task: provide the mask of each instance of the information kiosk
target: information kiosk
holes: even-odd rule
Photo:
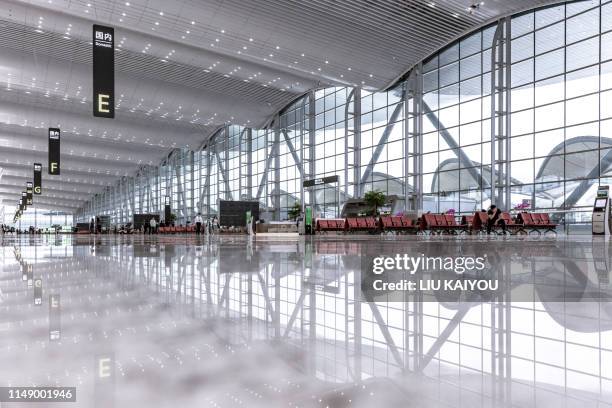
[[[599,186],[596,196],[592,214],[592,235],[603,235],[608,236],[610,233],[610,209],[609,186]]]

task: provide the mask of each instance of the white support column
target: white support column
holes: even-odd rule
[[[423,147],[422,124],[423,111],[422,96],[422,65],[420,62],[411,72],[408,79],[405,83],[405,101],[404,146],[405,155],[404,168],[405,179],[404,184],[405,201],[406,209],[419,212],[423,212],[423,172],[422,155]]]
[[[304,120],[307,124],[306,131],[307,131],[305,144],[304,142],[303,145],[304,152],[302,156],[304,165],[303,163],[305,173],[304,178],[306,180],[310,180],[316,177],[315,147],[316,125],[315,118],[316,114],[315,103],[315,91],[313,90],[307,94],[308,111],[304,110]],[[303,212],[306,205],[314,205],[313,190],[303,192],[304,197],[302,202]],[[301,189],[304,190],[302,183]],[[314,207],[313,211],[317,211]]]
[[[246,195],[247,199],[253,199],[252,188],[252,173],[253,161],[252,157],[253,149],[253,145],[252,140],[253,142],[252,128],[248,128],[246,133],[247,141],[247,152],[246,181],[247,194]]]
[[[510,150],[510,134],[511,130],[510,123],[511,81],[510,70],[511,58],[511,28],[510,23],[512,18],[508,17],[499,20],[493,37],[491,57],[491,169],[490,182],[491,186],[490,193],[491,204],[495,204],[501,208],[507,208],[511,205]]]
[[[274,140],[275,152],[274,161],[274,201],[273,199],[275,216],[276,221],[280,221],[281,217],[281,202],[280,179],[280,119],[277,113],[274,123]]]

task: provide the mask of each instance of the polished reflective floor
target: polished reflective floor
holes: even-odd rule
[[[77,402],[52,404],[56,407],[600,407],[612,408],[612,327],[611,242],[590,237],[498,237],[328,236],[312,238],[252,239],[241,236],[2,236],[0,255],[0,386],[76,386]],[[363,302],[361,290],[361,260],[363,256],[398,253],[463,256],[487,253],[489,270],[505,282],[503,293],[494,298],[406,295],[402,302]],[[46,404],[0,402],[0,407],[46,406]]]

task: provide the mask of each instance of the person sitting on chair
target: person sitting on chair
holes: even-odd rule
[[[501,217],[501,210],[492,204],[487,212],[488,217],[487,224],[487,234],[490,234],[492,229],[495,225],[499,225],[504,233],[506,232],[506,225],[505,221]]]

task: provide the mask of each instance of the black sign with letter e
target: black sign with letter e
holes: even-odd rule
[[[33,205],[33,183],[31,182],[26,182],[26,201],[27,205]]]
[[[49,145],[48,152],[49,164],[48,171],[50,175],[60,175],[60,129],[56,128],[49,128]]]
[[[94,117],[114,118],[114,28],[97,25],[93,25],[93,113]]]
[[[34,163],[34,173],[33,182],[34,184],[33,193],[38,195],[42,193],[41,189],[42,187],[42,164],[40,163]]]

